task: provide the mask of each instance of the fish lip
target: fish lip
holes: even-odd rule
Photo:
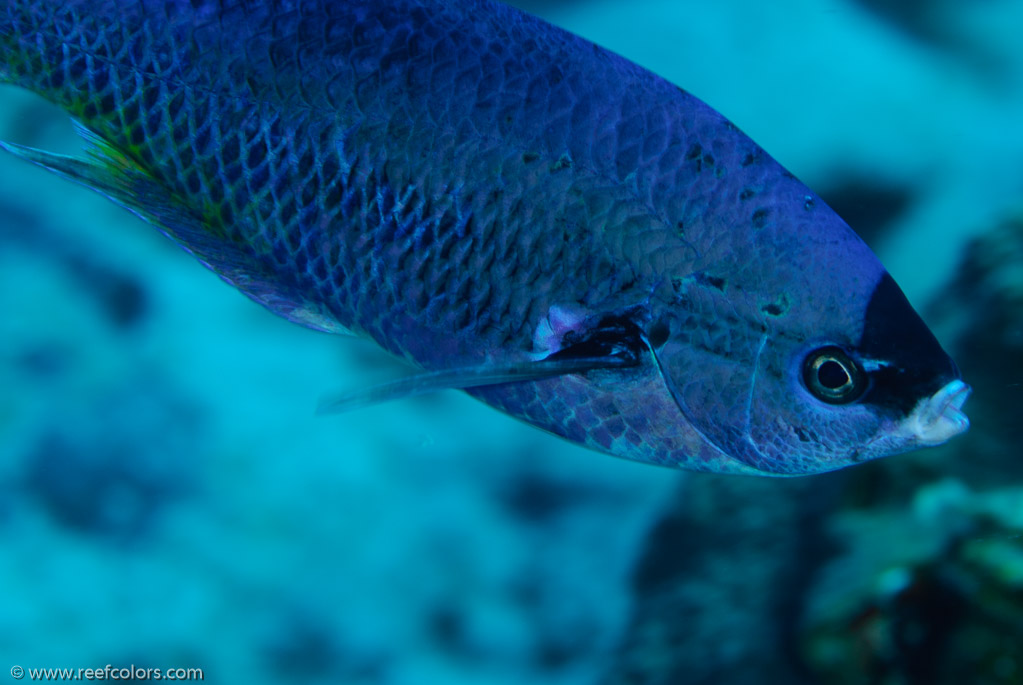
[[[971,387],[959,379],[955,379],[944,386],[931,396],[921,400],[905,420],[901,422],[900,433],[912,439],[921,446],[932,446],[941,444],[967,430],[970,424],[969,420],[962,410],[963,405],[972,391]]]

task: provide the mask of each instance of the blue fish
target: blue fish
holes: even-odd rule
[[[686,91],[604,49],[494,0],[6,0],[0,11],[0,80],[32,90],[71,113],[89,142],[85,156],[67,157],[11,144],[5,150],[99,192],[151,223],[244,294],[285,318],[317,330],[366,336],[421,371],[405,381],[327,403],[334,409],[441,387],[459,388],[509,415],[600,452],[658,465],[724,473],[791,475],[821,472],[945,441],[969,426],[961,408],[970,391],[954,364],[871,251],[829,207],[730,122]]]

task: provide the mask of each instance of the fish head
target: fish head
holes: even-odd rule
[[[706,288],[706,278],[696,278],[653,320],[659,329],[651,349],[663,383],[675,401],[686,423],[708,444],[732,460],[733,471],[769,475],[796,475],[826,472],[869,460],[942,443],[967,429],[970,423],[961,409],[970,392],[957,367],[875,257],[848,229],[847,244],[834,259],[804,260],[793,268],[791,277],[756,290],[766,281],[762,274]],[[785,298],[777,298],[778,282],[784,282]]]

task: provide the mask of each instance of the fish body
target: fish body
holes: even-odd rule
[[[874,255],[836,214],[735,126],[689,93],[611,52],[508,6],[488,0],[8,0],[0,11],[0,80],[28,88],[70,112],[90,140],[90,154],[77,160],[4,143],[8,150],[100,192],[152,223],[232,285],[279,315],[311,328],[369,336],[390,352],[515,417],[593,449],[649,463],[707,471],[788,475],[823,471],[945,440],[967,427],[960,408],[970,389]]]

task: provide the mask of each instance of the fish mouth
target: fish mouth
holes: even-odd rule
[[[932,446],[941,444],[967,430],[970,424],[969,420],[962,410],[963,405],[972,391],[969,385],[957,379],[948,383],[931,396],[921,400],[905,420],[901,424],[899,432],[912,439],[921,446]]]

